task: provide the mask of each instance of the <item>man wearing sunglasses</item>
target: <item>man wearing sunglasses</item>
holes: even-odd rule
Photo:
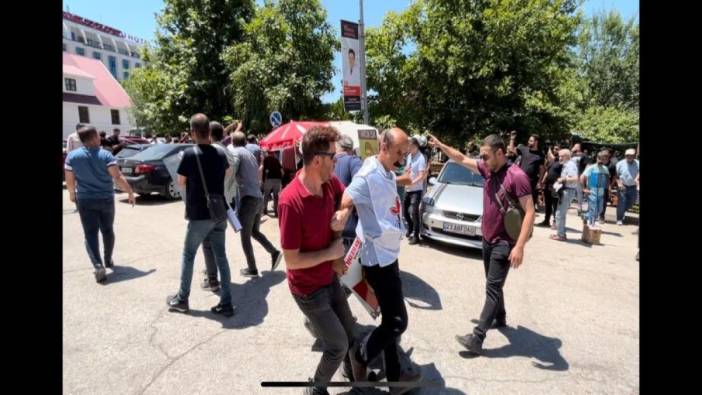
[[[467,168],[473,172],[481,174],[486,180],[483,190],[483,213],[481,227],[483,238],[483,247],[482,252],[486,277],[486,298],[478,324],[471,333],[464,336],[456,336],[457,341],[472,354],[483,354],[482,344],[490,327],[506,327],[506,316],[503,289],[510,266],[516,269],[522,264],[525,244],[528,240],[534,221],[535,213],[530,179],[519,166],[507,164],[505,141],[497,135],[486,136],[480,148],[480,160],[472,159],[455,149],[444,144],[431,134],[429,144],[440,149],[451,159]],[[504,223],[504,211],[501,207],[508,207],[508,200],[517,200],[524,212],[524,216],[517,240],[513,240],[506,231]]]

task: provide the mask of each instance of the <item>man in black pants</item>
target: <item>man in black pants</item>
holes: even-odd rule
[[[515,148],[515,144],[517,133],[513,130],[510,135],[510,142],[507,148],[509,152],[520,155],[521,159],[519,165],[529,178],[533,202],[536,208],[538,205],[538,192],[543,186],[540,182],[543,178],[545,171],[545,163],[544,156],[539,149],[539,145],[540,137],[535,134],[530,135],[527,146],[521,144]]]
[[[555,216],[556,209],[558,205],[559,198],[557,193],[553,189],[553,185],[560,176],[563,166],[563,164],[559,161],[558,156],[559,147],[555,146],[549,151],[548,158],[548,169],[541,181],[544,186],[545,214],[544,220],[536,226],[549,227],[555,229],[555,225],[552,227],[550,221],[552,214]]]
[[[447,146],[431,135],[430,145],[439,148],[451,159],[484,177],[486,181],[483,190],[483,218],[482,222],[483,246],[483,257],[486,275],[486,298],[478,324],[471,333],[463,336],[456,336],[457,341],[474,355],[483,353],[482,345],[488,329],[494,326],[506,326],[506,316],[503,289],[510,266],[516,268],[521,265],[524,254],[524,247],[530,235],[535,215],[535,209],[533,204],[529,179],[518,166],[508,165],[504,141],[496,135],[486,137],[480,149],[480,160],[472,159],[464,155],[457,150]],[[509,207],[509,200],[518,201],[524,213],[523,219],[517,240],[512,239],[506,231],[504,223],[504,208]]]
[[[410,172],[411,184],[406,187],[406,192],[403,205],[404,209],[404,217],[408,227],[406,235],[409,239],[409,244],[413,245],[419,243],[420,236],[421,222],[419,214],[419,208],[424,190],[424,180],[427,174],[427,165],[425,157],[419,150],[419,144],[416,138],[412,137],[409,146],[410,154],[407,156],[406,165]]]
[[[407,328],[407,314],[403,296],[398,259],[403,227],[400,215],[400,201],[397,191],[396,176],[393,170],[402,165],[408,150],[408,136],[400,129],[394,128],[381,133],[380,153],[366,160],[344,193],[341,204],[341,209],[335,216],[336,221],[332,223],[332,230],[341,231],[354,206],[358,214],[362,230],[363,243],[360,254],[360,260],[369,284],[374,290],[381,310],[382,318],[381,324],[376,328],[359,344],[354,344],[349,352],[355,381],[365,381],[367,377],[367,365],[383,352],[385,361],[385,371],[388,382],[409,382],[421,379],[421,372],[409,371],[401,372],[397,347],[398,339]],[[392,387],[391,393],[401,393],[412,387]]]

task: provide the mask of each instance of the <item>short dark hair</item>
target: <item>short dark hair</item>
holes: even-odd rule
[[[484,138],[482,146],[488,146],[495,152],[499,149],[501,149],[505,154],[506,152],[506,147],[503,139],[497,135],[496,134],[492,134]]]
[[[536,134],[531,134],[530,137],[535,139],[538,142],[540,142],[540,136]]]
[[[84,127],[85,125],[82,123],[78,123],[76,126],[76,131],[77,131]]]
[[[257,142],[256,136],[252,134],[249,134],[247,138],[247,141],[252,144],[256,144]]]
[[[97,136],[97,131],[95,127],[91,126],[85,126],[78,130],[78,134],[80,141],[84,144],[96,136]]]
[[[353,49],[349,49],[348,52],[348,54],[353,54],[355,58],[356,55],[354,50]]]
[[[197,134],[199,138],[203,139],[209,137],[210,133],[209,120],[205,114],[199,113],[192,116],[190,120],[190,125],[191,131]]]
[[[316,126],[309,129],[304,135],[302,139],[301,146],[303,157],[303,164],[307,165],[312,162],[313,159],[317,152],[324,151],[328,151],[331,144],[339,140],[340,136],[338,131],[334,127],[328,126]]]
[[[210,134],[213,140],[216,141],[220,141],[223,139],[224,135],[224,129],[222,125],[218,122],[216,121],[211,121],[209,125],[210,129]]]
[[[121,132],[120,129],[116,128],[112,130],[114,131],[112,132]]]
[[[100,131],[99,134],[101,137],[105,137],[106,136],[106,132],[104,131]]]

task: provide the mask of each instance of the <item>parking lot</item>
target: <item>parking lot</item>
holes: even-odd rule
[[[138,197],[135,208],[126,202],[126,194],[116,195],[116,231],[115,267],[105,284],[96,284],[84,246],[80,220],[64,190],[63,233],[63,392],[69,394],[301,394],[303,388],[261,388],[260,381],[307,381],[321,355],[303,324],[303,317],[292,298],[285,279],[284,263],[272,274],[267,253],[254,241],[261,278],[251,280],[237,275],[245,263],[238,234],[228,228],[227,251],[232,274],[232,294],[237,314],[228,319],[210,313],[209,308],[218,302],[218,295],[200,289],[204,264],[201,252],[197,255],[188,315],[167,312],[165,297],[177,291],[183,239],[185,234],[184,203],[157,197]],[[551,230],[537,227],[526,248],[524,265],[509,274],[505,290],[508,328],[490,331],[485,342],[486,356],[468,358],[453,337],[471,330],[484,302],[484,273],[480,252],[433,242],[410,246],[404,241],[399,259],[410,324],[400,343],[423,372],[424,380],[439,387],[416,389],[411,394],[516,393],[639,393],[639,264],[634,258],[637,252],[636,225],[617,226],[610,223],[603,226],[602,245],[590,246],[579,241],[581,224],[573,211],[568,217],[568,243],[548,240]],[[377,324],[352,296],[348,303],[362,328]],[[262,226],[262,231],[279,247],[277,220],[271,217]],[[329,388],[330,393],[346,393],[351,388]],[[343,381],[339,371],[334,379]]]

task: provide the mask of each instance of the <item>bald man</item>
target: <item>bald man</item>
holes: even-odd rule
[[[356,229],[357,235],[363,242],[360,254],[360,260],[369,283],[375,292],[381,310],[382,318],[381,324],[370,333],[362,342],[354,344],[349,352],[355,381],[367,381],[367,364],[383,352],[385,360],[387,381],[418,381],[421,377],[417,370],[401,372],[397,349],[398,340],[407,327],[407,315],[402,290],[398,260],[401,239],[405,230],[401,218],[401,205],[397,190],[395,169],[403,165],[409,150],[409,139],[405,132],[398,128],[383,131],[380,137],[380,153],[366,160],[347,188],[342,198],[341,208],[337,213],[332,224],[332,230],[341,231],[354,206],[359,216],[359,224]]]

